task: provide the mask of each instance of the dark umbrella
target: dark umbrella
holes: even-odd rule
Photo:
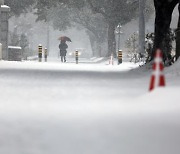
[[[61,38],[60,36],[58,40],[63,41],[65,41],[72,42],[70,38],[66,36],[61,36]]]

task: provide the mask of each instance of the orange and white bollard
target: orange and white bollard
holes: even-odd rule
[[[153,72],[151,78],[150,84],[149,91],[153,91],[152,90],[156,88],[154,87],[164,87],[165,85],[165,77],[163,73],[164,67],[162,59],[162,51],[159,49],[157,49],[153,65]]]
[[[122,64],[122,50],[119,50],[118,53],[118,65],[121,64]]]
[[[42,50],[42,46],[43,45],[39,44],[38,49],[38,56],[39,62],[42,62],[42,52],[43,48]]]

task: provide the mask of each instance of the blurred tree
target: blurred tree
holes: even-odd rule
[[[61,23],[64,23],[63,28],[69,27],[73,19],[68,17],[68,13],[63,14],[62,11],[63,11],[67,8],[75,8],[80,12],[85,10],[81,9],[85,6],[89,5],[91,10],[95,14],[101,14],[103,17],[106,24],[104,25],[108,25],[108,55],[106,56],[110,56],[113,53],[115,57],[116,55],[115,33],[114,32],[116,27],[119,23],[124,24],[128,22],[134,17],[137,16],[136,11],[138,8],[138,3],[136,2],[128,2],[128,0],[97,0],[69,0],[67,1],[63,0],[59,1],[57,0],[42,2],[44,0],[38,0],[38,2],[36,6],[38,18],[38,20],[47,20],[48,16],[47,10],[52,7],[58,4],[58,5],[65,8],[62,9],[58,11],[62,12],[56,15],[61,16]],[[93,18],[92,13],[90,17],[89,15],[89,20],[92,16]],[[69,21],[68,19],[70,19],[70,23]]]
[[[22,33],[20,37],[19,44],[22,49],[22,55],[23,59],[27,60],[28,54],[28,50],[27,49],[29,45],[29,42],[26,34]]]
[[[133,54],[137,53],[138,45],[138,33],[135,32],[131,35],[130,36],[127,40],[126,39],[125,46],[128,50],[129,54],[133,55]]]
[[[101,56],[101,54],[105,55],[104,52],[102,54],[102,45],[107,39],[107,25],[102,15],[98,14],[94,14],[91,9],[88,5],[84,6],[80,6],[79,3],[75,6],[71,3],[67,6],[66,4],[60,3],[61,4],[57,4],[57,6],[52,8],[46,11],[48,12],[44,19],[45,20],[51,20],[52,23],[54,28],[59,30],[62,31],[68,29],[66,28],[75,27],[82,29],[82,28],[85,29],[89,37],[93,53],[93,56]]]
[[[155,22],[155,34],[154,45],[154,49],[152,53],[152,60],[154,57],[156,49],[161,49],[163,53],[164,62],[165,60],[169,61],[169,55],[170,47],[168,50],[166,45],[168,40],[169,43],[170,37],[170,25],[173,11],[175,7],[179,2],[179,0],[154,0],[154,4],[156,13]],[[177,45],[176,49],[176,53],[177,59],[180,55],[180,34],[177,30],[177,41],[176,45]],[[180,21],[179,19],[178,28],[179,29],[180,27]]]
[[[36,0],[5,0],[5,5],[7,5],[11,7],[11,15],[14,15],[19,16],[21,13],[25,13],[29,11],[30,8],[31,10],[34,3],[35,5]]]
[[[133,18],[137,15],[136,12],[136,11],[138,8],[138,3],[137,1],[133,2],[129,2],[128,0],[91,0],[87,0],[87,1],[91,7],[91,9],[95,12],[93,13],[98,13],[102,14],[105,19],[108,26],[108,56],[109,56],[113,53],[114,56],[116,57],[115,31],[116,26],[120,23],[123,25],[130,21]]]
[[[91,45],[93,53],[93,56],[97,56],[101,57],[102,55],[105,56],[105,51],[102,51],[102,49],[103,43],[107,41],[107,25],[102,15],[98,14],[93,14],[92,10],[87,6],[83,7],[80,11],[76,9],[75,9],[72,17],[72,21],[84,27],[85,28],[90,40]]]
[[[138,4],[137,0],[133,1],[125,0],[71,0],[12,0],[7,0],[5,3],[12,7],[13,13],[17,15],[21,13],[26,12],[30,8],[35,8],[35,14],[38,16],[37,21],[40,20],[48,21],[53,20],[53,24],[55,28],[57,28],[61,30],[65,30],[75,24],[72,23],[77,23],[86,28],[88,32],[87,32],[91,39],[91,43],[95,41],[93,40],[97,40],[95,44],[102,44],[106,39],[108,43],[108,52],[107,56],[110,56],[112,52],[116,57],[115,30],[116,26],[120,23],[125,24],[135,17],[137,16]],[[59,7],[58,12],[53,9]],[[89,9],[91,12],[88,14]]]
[[[10,36],[9,44],[12,46],[19,46],[19,36],[17,30],[17,28],[19,27],[15,26],[13,32],[12,32],[9,34]]]
[[[128,50],[128,55],[130,58],[130,62],[134,61],[135,63],[138,62],[138,53],[139,55],[137,48],[138,50],[138,35],[140,35],[136,32],[135,32],[126,40],[125,45]]]

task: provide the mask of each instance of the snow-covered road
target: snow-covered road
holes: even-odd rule
[[[121,154],[180,154],[180,148],[179,146],[180,142],[180,103],[179,94],[180,86],[178,65],[166,70],[168,88],[160,89],[148,94],[148,87],[150,76],[150,71],[143,69],[126,71],[137,66],[127,63],[120,66],[94,65],[81,65],[48,63],[42,63],[26,62],[22,63],[14,62],[0,62],[0,153],[5,154]]]
[[[136,75],[126,72],[124,68],[118,68],[118,66],[85,65],[65,64],[56,63],[46,64],[33,63],[33,62],[23,64],[10,62],[5,64],[0,66],[0,85],[4,88],[0,88],[1,100],[8,102],[16,101],[21,102],[52,102],[86,102],[87,100],[96,101],[110,100],[109,101],[117,100],[121,101],[121,97],[133,97],[147,92],[148,86],[149,81],[143,80],[144,76]],[[127,64],[126,69],[130,69],[131,65],[129,67]]]

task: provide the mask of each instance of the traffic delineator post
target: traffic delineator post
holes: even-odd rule
[[[163,62],[162,59],[162,51],[160,49],[156,49],[158,50],[156,51],[153,65],[152,70],[153,68],[153,72],[151,76],[149,91],[151,91],[155,89],[157,87],[164,87],[165,85],[165,77],[163,72],[164,68]]]
[[[47,59],[48,51],[46,47],[44,50],[44,57],[46,63],[47,61]]]
[[[109,62],[109,65],[114,65],[113,54],[111,54]]]
[[[78,58],[79,60],[78,56],[79,58],[79,53],[77,49],[75,52],[75,56],[76,64],[78,64]]]
[[[118,65],[121,64],[122,64],[122,50],[119,50],[118,53]]]
[[[38,56],[39,62],[42,62],[42,46],[43,45],[39,44],[38,49]]]

